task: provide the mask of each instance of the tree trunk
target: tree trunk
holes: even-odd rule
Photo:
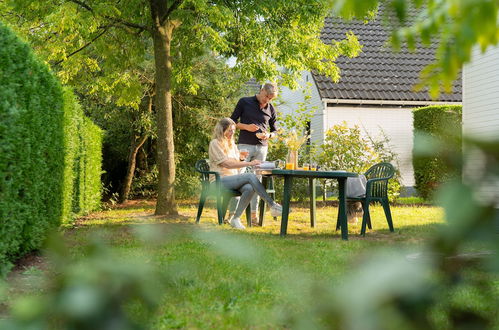
[[[173,133],[172,99],[171,94],[171,79],[172,71],[171,54],[170,49],[173,32],[176,26],[176,22],[171,21],[164,15],[167,15],[167,1],[161,0],[150,0],[152,20],[153,22],[152,33],[154,48],[156,93],[155,102],[157,117],[157,152],[158,174],[158,194],[155,215],[178,215],[175,199],[174,189],[175,175],[175,167]]]
[[[131,143],[130,150],[128,158],[128,162],[127,171],[125,179],[120,198],[120,203],[125,203],[128,199],[136,167],[136,157],[138,152],[147,139],[149,135],[143,135],[138,141],[134,136]]]
[[[128,159],[127,171],[122,189],[120,196],[119,202],[122,203],[126,202],[128,199],[132,184],[136,167],[136,161],[138,152],[149,136],[147,133],[138,139],[134,136],[132,137]],[[140,106],[140,111],[146,111],[150,113],[152,110],[152,97],[149,95],[145,95],[142,100]]]

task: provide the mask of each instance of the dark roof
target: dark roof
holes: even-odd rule
[[[419,75],[422,68],[433,61],[434,47],[417,47],[416,52],[412,53],[404,49],[398,53],[394,53],[387,44],[388,34],[381,22],[381,18],[365,23],[359,20],[345,21],[334,18],[326,18],[322,36],[323,41],[328,43],[332,40],[340,40],[345,38],[345,33],[351,31],[355,34],[363,46],[361,54],[357,58],[339,57],[337,63],[341,71],[341,77],[338,83],[333,83],[328,77],[312,73],[319,91],[321,98],[338,99],[384,100],[417,101],[438,101],[459,102],[463,99],[461,95],[462,87],[461,77],[454,82],[453,92],[449,94],[441,94],[438,100],[432,100],[427,91],[414,92],[413,87],[419,80]]]

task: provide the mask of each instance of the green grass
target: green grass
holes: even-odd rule
[[[368,230],[366,237],[360,237],[360,224],[349,224],[350,241],[342,241],[339,231],[335,231],[336,207],[318,208],[316,228],[310,228],[308,209],[296,205],[290,215],[287,237],[279,237],[280,222],[272,219],[267,212],[264,227],[255,227],[242,231],[233,230],[228,225],[218,226],[213,205],[207,205],[199,225],[195,225],[196,203],[187,201],[178,206],[181,216],[174,218],[158,217],[153,215],[153,204],[149,202],[136,202],[127,207],[97,212],[79,220],[74,228],[64,228],[66,242],[74,259],[87,253],[85,247],[96,232],[124,258],[137,257],[167,272],[167,289],[158,313],[151,321],[154,329],[187,328],[279,328],[298,324],[293,315],[307,315],[309,308],[317,304],[317,287],[335,287],[344,282],[368,259],[371,252],[378,249],[393,248],[390,253],[404,255],[418,251],[444,223],[442,208],[428,206],[414,207],[392,207],[395,233],[389,233],[382,207],[372,206],[373,230]],[[26,277],[46,276],[52,271],[47,265],[41,275],[33,266],[10,277],[10,296],[36,292],[34,288],[26,284]],[[480,308],[491,308],[475,294],[468,302]],[[436,320],[445,326],[445,322],[437,312]]]

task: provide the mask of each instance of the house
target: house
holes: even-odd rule
[[[499,140],[499,47],[497,46],[487,50],[483,55],[478,47],[475,47],[472,54],[472,61],[463,68],[463,135],[488,140]],[[491,201],[496,203],[498,220],[497,222],[499,231],[499,200],[497,199],[499,195],[499,182],[495,181],[488,181],[487,185],[481,185],[479,193],[479,197],[485,201]],[[483,157],[479,154],[475,153],[469,159],[465,169],[465,179],[473,179],[473,175],[480,175],[483,170]]]
[[[395,54],[387,45],[388,34],[378,19],[366,23],[360,20],[344,21],[332,18],[327,18],[321,37],[325,43],[344,39],[346,32],[353,31],[363,46],[362,53],[356,58],[339,58],[337,63],[341,71],[341,78],[337,84],[328,78],[313,72],[303,72],[300,84],[304,87],[309,83],[311,96],[310,106],[317,108],[310,124],[312,132],[312,142],[323,143],[326,129],[345,121],[350,126],[357,125],[374,138],[383,134],[389,138],[393,150],[398,156],[398,164],[401,175],[402,184],[405,188],[402,194],[413,194],[414,176],[412,162],[413,134],[413,123],[412,110],[419,107],[444,104],[461,105],[461,78],[455,82],[452,92],[448,94],[442,94],[438,100],[432,100],[427,91],[414,92],[413,86],[419,81],[420,71],[433,60],[434,48],[418,47],[417,52],[411,53],[405,50]],[[278,110],[284,113],[291,113],[296,109],[299,102],[303,102],[303,91],[281,88],[282,103]]]

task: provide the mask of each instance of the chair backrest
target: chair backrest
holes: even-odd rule
[[[393,177],[395,173],[395,169],[392,164],[384,162],[374,165],[365,172],[365,176],[368,181],[374,179],[380,179],[372,182],[369,192],[366,193],[372,197],[387,197],[388,187],[388,180]]]
[[[201,159],[196,162],[195,166],[196,172],[197,170],[200,174],[200,178],[202,182],[209,182],[209,173],[206,173],[210,170],[208,162],[206,159]]]

